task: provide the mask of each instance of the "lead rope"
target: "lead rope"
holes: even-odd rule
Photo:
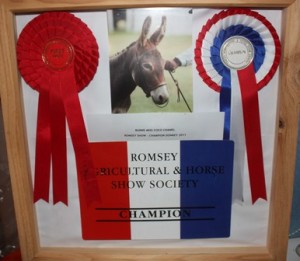
[[[192,111],[189,105],[182,92],[179,86],[179,83],[178,82],[174,77],[171,71],[169,71],[169,73],[175,84],[177,88],[177,102],[180,102],[180,94],[183,99],[186,105],[190,112],[192,112]]]

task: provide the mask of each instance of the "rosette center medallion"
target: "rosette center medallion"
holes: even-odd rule
[[[254,48],[251,42],[247,38],[240,36],[234,36],[229,38],[222,44],[220,53],[221,55],[221,59],[224,65],[230,69],[243,69],[247,67],[252,61],[254,57]]]
[[[73,62],[74,56],[74,49],[72,45],[66,40],[61,38],[57,38],[57,39],[50,40],[46,45],[42,55],[43,61],[49,67],[54,70],[62,70],[66,68]]]

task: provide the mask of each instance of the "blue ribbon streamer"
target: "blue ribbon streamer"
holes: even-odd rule
[[[214,39],[213,44],[210,49],[211,55],[210,59],[214,68],[222,78],[220,96],[220,111],[225,113],[225,119],[223,135],[223,139],[226,140],[230,138],[231,106],[231,81],[230,70],[223,64],[220,56],[220,52],[222,44],[229,38],[233,36],[242,36],[248,39],[252,44],[254,48],[254,57],[253,61],[255,73],[257,72],[262,65],[265,57],[265,48],[264,43],[259,33],[254,30],[250,27],[240,24],[236,25],[232,25],[225,29],[222,29],[219,33]]]

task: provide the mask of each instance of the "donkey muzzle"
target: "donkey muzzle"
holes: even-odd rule
[[[154,90],[150,91],[150,95],[154,103],[160,105],[167,103],[169,99],[169,95],[166,84],[161,84],[163,85],[160,85],[156,88]]]

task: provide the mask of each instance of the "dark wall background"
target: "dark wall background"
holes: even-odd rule
[[[7,158],[5,141],[3,125],[2,108],[0,99],[0,260],[11,252],[18,248],[19,244],[18,241],[18,237],[16,225],[15,215],[12,196],[11,186]]]
[[[292,212],[291,216],[290,233],[290,238],[300,238],[300,121],[299,119],[298,130],[299,130],[298,137],[297,149],[296,162],[296,168],[294,185],[293,198]]]

